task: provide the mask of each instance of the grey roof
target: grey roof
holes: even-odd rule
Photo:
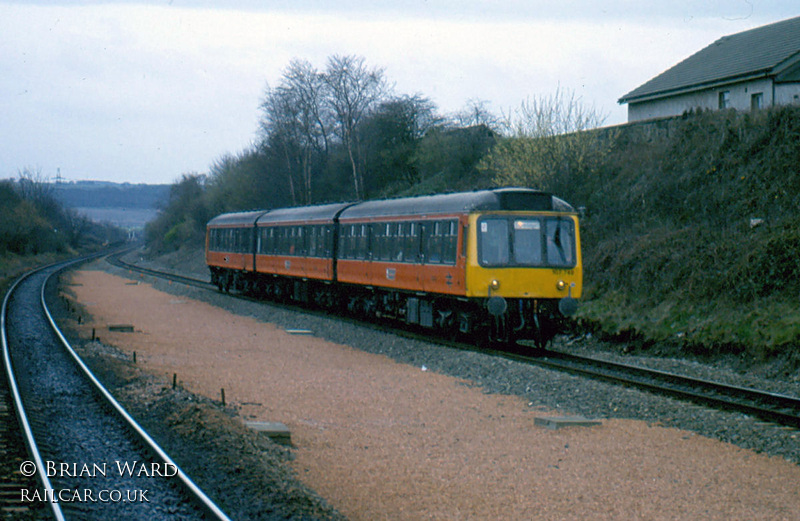
[[[800,17],[796,17],[736,34],[723,37],[620,98],[619,103],[633,102],[646,97],[665,95],[694,87],[707,86],[723,82],[755,76],[774,76],[790,65],[800,60]]]
[[[244,227],[267,226],[271,223],[301,222],[312,223],[334,222],[336,218],[347,219],[396,216],[409,216],[447,214],[456,214],[465,212],[501,210],[516,211],[541,211],[574,212],[574,208],[561,199],[549,193],[526,188],[507,187],[476,191],[369,201],[357,203],[341,203],[222,214],[211,219],[207,225],[211,227]]]
[[[528,211],[575,211],[568,204],[546,192],[524,188],[498,188],[496,189],[381,200],[366,201],[347,208],[340,215],[341,220],[381,217],[393,217],[450,214],[478,211],[507,210]]]
[[[261,216],[257,221],[257,225],[272,223],[300,222],[300,221],[308,223],[317,222],[332,222],[342,210],[354,203],[335,203],[331,204],[313,206],[295,207],[272,210]]]
[[[207,226],[217,227],[255,226],[256,220],[265,213],[268,211],[266,210],[259,210],[257,211],[241,212],[221,214],[208,221]]]

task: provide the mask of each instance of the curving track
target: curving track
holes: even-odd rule
[[[476,350],[519,361],[632,387],[689,401],[724,410],[741,412],[774,423],[800,429],[800,398],[747,388],[733,386],[637,366],[611,362],[559,352],[533,350],[526,346],[512,346],[502,350],[492,350],[467,344],[434,338],[427,335],[396,329],[397,334],[443,343],[462,349]],[[115,256],[108,261],[119,267],[215,291],[215,287],[208,282],[129,264]]]
[[[23,472],[35,473],[38,483],[23,480],[10,485],[12,494],[20,499],[13,508],[48,508],[55,519],[227,519],[226,515],[189,479],[99,383],[72,349],[55,324],[47,309],[45,294],[54,290],[46,284],[52,275],[75,261],[32,272],[19,280],[9,291],[3,304],[2,325],[3,356],[9,390],[28,452],[26,456],[18,455],[14,464]],[[19,436],[14,449],[19,452]]]

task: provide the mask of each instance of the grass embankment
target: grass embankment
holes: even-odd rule
[[[15,279],[26,272],[36,267],[51,264],[63,258],[66,258],[65,254],[57,254],[52,252],[35,255],[24,255],[8,254],[0,255],[0,302]]]
[[[700,354],[745,353],[759,358],[779,356],[800,360],[797,347],[800,336],[800,108],[790,107],[749,114],[726,112],[692,114],[661,125],[622,130],[616,137],[608,162],[592,176],[576,176],[574,195],[562,194],[587,209],[582,225],[586,291],[579,318],[606,334],[636,339],[643,345],[666,341]]]

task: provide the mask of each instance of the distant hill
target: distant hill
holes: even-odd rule
[[[99,181],[78,181],[74,182],[52,184],[54,197],[68,208],[72,208],[85,215],[94,221],[108,223],[127,229],[142,229],[145,223],[155,218],[159,208],[166,204],[171,185],[157,185],[122,183]]]
[[[156,209],[166,202],[171,185],[158,185],[118,183],[99,181],[76,181],[78,182],[59,183],[53,184],[55,197],[67,207],[78,208],[116,208],[139,209]]]

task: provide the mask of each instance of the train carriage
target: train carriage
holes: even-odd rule
[[[404,199],[364,202],[345,209],[339,218],[338,279],[341,283],[456,295],[463,294],[465,281],[465,267],[462,244],[463,230],[467,220],[459,196],[431,196]]]
[[[351,285],[349,307],[445,331],[470,334],[479,329],[487,330],[492,340],[505,341],[528,337],[543,345],[552,335],[561,317],[572,313],[583,288],[577,217],[571,206],[550,194],[533,190],[509,188],[361,203],[345,209],[339,217],[338,282]]]
[[[206,238],[206,262],[210,269],[212,283],[218,286],[219,290],[242,289],[247,278],[246,274],[255,272],[255,259],[253,249],[255,238],[255,223],[266,211],[261,211],[242,212],[223,214],[214,218],[207,223]]]
[[[325,205],[277,209],[263,214],[256,222],[255,259],[258,291],[272,297],[288,297],[301,302],[313,301],[321,305],[329,305],[333,298],[333,290],[329,286],[335,279],[335,257],[336,217],[352,203],[338,203]]]

